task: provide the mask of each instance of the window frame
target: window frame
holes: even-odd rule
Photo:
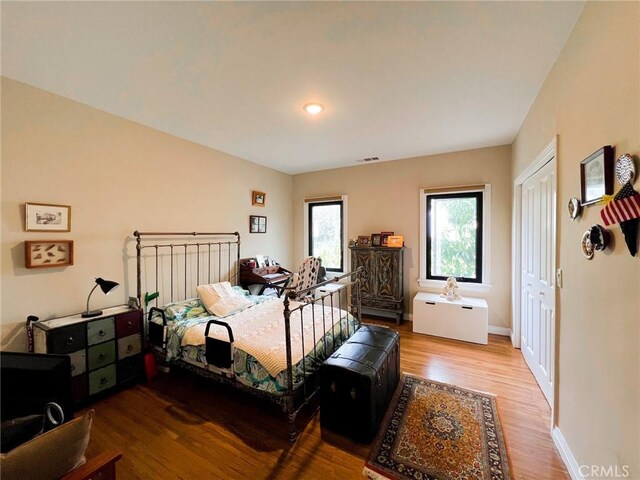
[[[483,196],[482,223],[482,283],[466,282],[459,282],[460,293],[490,292],[491,288],[491,221],[492,193],[491,184],[479,184],[481,185],[432,188],[420,188],[419,193],[420,217],[419,221],[420,227],[420,247],[419,256],[420,262],[419,266],[420,274],[418,280],[419,287],[436,292],[444,287],[446,280],[427,278],[427,236],[426,232],[427,222],[427,196],[468,192],[480,192]]]
[[[434,200],[474,198],[476,201],[476,219],[477,223],[476,234],[476,252],[475,265],[476,277],[455,276],[458,282],[482,284],[483,278],[483,210],[484,196],[482,192],[478,191],[464,191],[464,192],[430,194],[426,194],[426,212],[427,216],[426,223],[426,278],[430,280],[447,280],[448,276],[437,275],[431,274],[431,249],[433,242],[433,232],[431,232],[431,223],[432,204]]]
[[[341,269],[329,268],[323,265],[327,271],[333,274],[340,274],[348,272],[349,268],[349,256],[346,255],[348,244],[348,213],[347,194],[323,198],[314,198],[304,199],[304,250],[303,252],[304,256],[312,255],[312,216],[311,214],[312,206],[324,204],[341,204]]]

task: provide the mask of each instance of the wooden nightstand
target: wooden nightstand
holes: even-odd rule
[[[137,383],[142,378],[143,372],[142,337],[143,315],[142,310],[129,308],[126,305],[104,309],[100,316],[89,318],[82,318],[80,314],[41,321],[34,323],[34,349],[36,353],[68,354],[71,359],[72,383],[72,394],[74,403],[78,404],[108,393],[115,389]]]

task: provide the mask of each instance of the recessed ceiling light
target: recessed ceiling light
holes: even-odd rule
[[[320,113],[324,110],[324,105],[317,103],[308,103],[303,106],[304,110],[308,113],[312,115],[316,115]]]

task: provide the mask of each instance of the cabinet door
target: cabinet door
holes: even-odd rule
[[[87,343],[86,328],[84,324],[79,324],[71,326],[57,329],[52,331],[48,334],[48,349],[47,353],[66,354],[85,348]]]
[[[114,317],[109,317],[97,320],[87,323],[87,335],[88,345],[92,345],[110,340],[115,337]]]
[[[374,251],[367,249],[352,249],[352,266],[353,271],[362,266],[364,270],[360,278],[361,282],[360,290],[363,297],[371,296],[375,294],[372,283],[372,280],[375,273],[374,271],[375,267]]]
[[[401,297],[400,257],[400,250],[376,250],[376,262],[375,277],[373,282],[375,290],[374,294],[378,296],[393,299],[397,299]]]

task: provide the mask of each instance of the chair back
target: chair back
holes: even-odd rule
[[[302,263],[298,271],[298,280],[294,290],[298,291],[303,290],[311,287],[317,284],[318,273],[320,266],[320,261],[317,257],[309,256]]]

